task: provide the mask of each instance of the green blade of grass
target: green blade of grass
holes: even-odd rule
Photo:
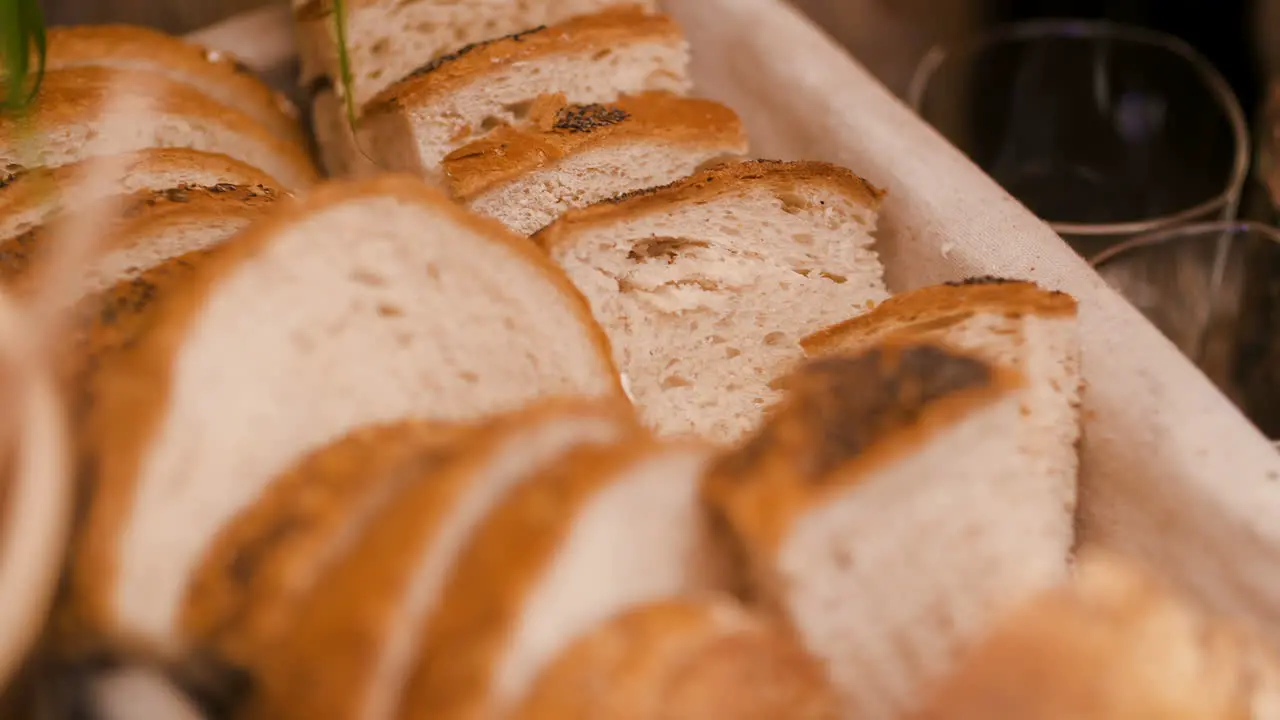
[[[349,124],[354,128],[356,123],[356,111],[353,90],[353,80],[347,42],[347,18],[344,0],[333,0],[334,6],[334,11],[333,15],[336,26],[336,32],[341,88]]]
[[[44,17],[38,0],[0,0],[0,66],[4,73],[4,94],[0,101],[0,106],[7,110],[19,110],[28,105],[38,92],[43,76],[46,52],[46,39]],[[36,63],[33,74],[31,63],[34,53]]]

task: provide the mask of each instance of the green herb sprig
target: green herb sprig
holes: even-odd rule
[[[356,109],[353,90],[353,78],[348,50],[347,33],[347,16],[344,0],[333,0],[334,9],[333,16],[335,21],[341,90],[343,96],[349,124],[354,128],[356,123]]]
[[[38,0],[0,0],[0,66],[3,70],[3,95],[0,99],[0,108],[10,111],[21,110],[33,100],[39,91],[44,72],[47,46],[44,15]],[[34,54],[35,68],[31,68]]]

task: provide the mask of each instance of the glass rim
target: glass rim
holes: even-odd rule
[[[1235,151],[1226,185],[1220,192],[1193,206],[1153,218],[1110,223],[1083,223],[1042,220],[1059,234],[1079,236],[1130,235],[1155,231],[1224,209],[1233,217],[1249,172],[1252,148],[1249,125],[1238,98],[1229,84],[1213,64],[1186,42],[1173,35],[1128,24],[1104,20],[1057,19],[1051,18],[1001,24],[955,43],[934,45],[918,63],[910,81],[906,98],[908,105],[920,118],[925,94],[930,80],[949,59],[978,52],[995,45],[1026,41],[1046,36],[1086,40],[1110,39],[1155,47],[1171,52],[1185,60],[1220,102],[1235,140]]]
[[[1089,258],[1090,266],[1096,268],[1128,252],[1151,246],[1160,245],[1185,239],[1190,236],[1214,233],[1224,234],[1234,234],[1251,233],[1280,245],[1280,228],[1262,222],[1250,221],[1219,221],[1187,224],[1158,230],[1138,236],[1110,247]]]

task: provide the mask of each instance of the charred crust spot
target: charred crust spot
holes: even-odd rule
[[[237,185],[230,183],[219,183],[209,187],[209,190],[214,193],[220,193],[233,192],[239,189]]]
[[[574,105],[563,108],[557,115],[554,125],[554,129],[572,132],[588,132],[600,128],[618,124],[626,120],[631,116],[619,107],[599,104],[587,104],[585,105]]]
[[[951,287],[960,287],[980,285],[999,285],[1025,283],[1026,281],[1017,279],[987,275],[983,276],[976,276],[957,281],[950,281],[944,284]]]
[[[729,476],[744,476],[772,453],[782,453],[800,476],[814,483],[826,482],[834,471],[892,434],[917,423],[925,411],[937,401],[960,392],[989,385],[995,380],[993,367],[976,359],[951,353],[933,346],[926,345],[904,348],[879,348],[858,356],[835,356],[809,361],[785,381],[788,394],[773,418],[737,452],[724,458],[715,472]]]
[[[548,28],[545,24],[540,26],[527,30],[488,40],[467,45],[453,52],[441,55],[411,72],[398,82],[404,82],[424,76],[431,73],[448,64],[458,60],[480,49],[506,41],[521,42],[526,38],[534,34],[542,32]]]

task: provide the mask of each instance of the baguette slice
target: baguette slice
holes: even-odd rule
[[[86,478],[95,488],[72,572],[72,591],[88,633],[109,633],[159,652],[174,651],[178,614],[187,580],[223,524],[257,501],[271,480],[307,453],[360,426],[409,418],[462,422],[521,406],[538,397],[564,395],[623,397],[603,334],[591,320],[583,300],[537,249],[496,225],[473,217],[438,193],[409,178],[389,176],[360,183],[326,185],[221,247],[184,284],[161,297],[139,338],[102,360],[88,383],[93,399],[82,434]]]
[[[1116,557],[1094,551],[1080,557],[1073,582],[1047,592],[1009,614],[948,681],[915,720],[974,720],[1003,717],[1031,720],[1063,720],[1086,717],[1095,720],[1201,720],[1234,718],[1264,720],[1280,719],[1280,665],[1271,650],[1222,618],[1212,617],[1189,605],[1142,569]]]
[[[257,168],[223,155],[184,148],[155,148],[117,157],[95,158],[53,168],[22,168],[15,166],[0,175],[0,238],[10,238],[47,222],[65,207],[80,207],[111,195],[125,195],[145,190],[157,191],[186,186],[213,186],[220,185],[253,186],[258,185],[278,190],[282,188],[279,182]],[[87,184],[98,161],[123,168],[122,174],[113,174],[103,183]]]
[[[824,661],[844,704],[844,716],[870,720],[895,718],[911,710],[1000,615],[1066,576],[1067,560],[1060,532],[1067,512],[1059,497],[1027,479],[1027,464],[1018,443],[1025,420],[1020,408],[1023,380],[1013,372],[968,356],[927,345],[888,346],[857,356],[834,356],[809,362],[786,380],[788,393],[765,426],[736,451],[725,456],[708,475],[705,497],[744,561],[751,593],[793,625],[809,651]]]
[[[849,171],[826,163],[761,161],[726,165],[661,188],[638,192],[567,214],[535,236],[589,299],[596,317],[610,335],[618,365],[626,375],[644,421],[662,436],[692,433],[717,442],[733,442],[754,428],[777,396],[770,383],[804,355],[798,341],[809,334],[844,319],[887,297],[881,263],[870,245],[882,193]]]
[[[448,0],[424,0],[408,3],[391,0],[348,0],[345,5],[347,46],[355,101],[360,107],[397,80],[408,75],[424,63],[468,45],[589,14],[620,4],[620,0],[487,0],[483,2],[455,2]],[[302,61],[302,82],[307,85],[320,77],[341,78],[332,1],[311,0],[296,10]],[[656,0],[643,0],[635,4],[651,12],[656,11]]]
[[[716,102],[657,92],[626,96],[607,104],[565,104],[562,96],[551,96],[535,104],[528,126],[499,128],[487,137],[456,150],[445,158],[443,165],[453,196],[480,214],[496,218],[518,233],[531,235],[566,212],[633,191],[672,183],[696,172],[706,163],[747,153],[747,140],[741,121],[732,110]]]
[[[131,152],[152,148],[182,147],[227,155],[275,177],[287,189],[306,188],[317,180],[317,172],[301,144],[280,139],[247,114],[221,105],[192,87],[156,73],[139,70],[79,66],[45,73],[39,96],[20,118],[12,114],[0,116],[0,166],[60,166],[97,156]],[[102,132],[106,112],[114,115],[112,123],[123,131]]]
[[[472,426],[423,421],[405,421],[362,428],[311,454],[270,483],[260,500],[227,523],[210,547],[188,587],[181,620],[182,635],[220,660],[240,667],[249,667],[266,652],[287,624],[297,602],[311,591],[321,574],[357,542],[367,527],[409,483],[448,465],[473,431]]]
[[[534,29],[470,47],[432,61],[385,90],[365,106],[357,130],[361,145],[379,167],[410,172],[444,184],[441,162],[451,152],[501,126],[525,122],[533,102],[541,95],[562,93],[573,103],[611,102],[621,95],[650,91],[667,91],[684,94],[690,90],[688,46],[678,26],[669,17],[649,14],[637,7],[622,7],[548,27]]]
[[[121,200],[121,218],[107,231],[91,264],[84,268],[79,279],[79,294],[71,299],[77,302],[84,296],[104,292],[119,282],[129,280],[168,259],[218,245],[247,228],[251,223],[266,216],[280,197],[268,187],[219,184],[208,187],[179,187],[156,191],[143,190]],[[40,279],[39,267],[57,247],[64,223],[55,221],[0,242],[0,280],[22,291]]]
[[[621,403],[578,404],[545,403],[500,419],[477,432],[456,459],[446,470],[421,479],[403,492],[376,517],[354,547],[325,574],[321,585],[297,606],[294,623],[273,652],[263,654],[257,664],[260,683],[247,716],[266,718],[393,718],[404,685],[408,680],[420,645],[421,626],[443,600],[441,594],[463,552],[488,515],[511,493],[562,463],[562,458],[576,449],[642,441],[644,436],[629,410]],[[508,549],[519,554],[523,540]],[[360,590],[329,592],[326,588]]]
[[[1015,369],[1028,380],[1025,402],[1028,423],[1023,452],[1036,471],[1029,477],[1045,483],[1045,490],[1058,493],[1064,505],[1074,515],[1079,461],[1077,447],[1080,436],[1080,347],[1076,300],[1067,294],[1043,289],[1033,283],[984,277],[917,290],[891,298],[868,313],[803,339],[802,344],[809,356],[821,356],[835,353],[858,354],[891,337],[939,343]],[[1065,525],[1057,530],[1063,543],[1072,541],[1072,528]]]
[[[303,142],[298,110],[287,98],[271,89],[248,68],[225,53],[204,48],[160,31],[136,25],[109,24],[53,27],[47,33],[46,71],[90,66],[95,67],[139,70],[157,73],[196,89],[221,105],[243,112],[282,139],[299,144]]]
[[[19,672],[44,627],[57,587],[72,520],[74,494],[67,419],[47,358],[36,354],[38,345],[32,340],[41,332],[24,316],[22,306],[7,295],[0,295],[0,395],[5,401],[0,407],[0,608],[0,686],[5,686]]]
[[[379,169],[366,154],[366,150],[358,145],[342,101],[331,85],[316,89],[312,102],[312,125],[318,147],[322,166],[329,177],[342,178],[346,177],[355,178],[369,177],[378,173]]]
[[[456,563],[440,602],[423,624],[416,668],[404,690],[401,716],[440,718],[502,717],[519,705],[541,672],[577,639],[605,620],[638,605],[716,590],[722,585],[717,550],[712,546],[698,499],[698,486],[711,454],[707,446],[634,443],[630,446],[582,449],[513,491],[486,519]]]
[[[542,674],[527,697],[510,717],[514,720],[642,720],[720,718],[739,720],[835,720],[840,717],[835,697],[818,667],[783,629],[753,615],[734,602],[715,597],[697,600],[684,599],[659,602],[631,609],[599,625],[568,648]]]

